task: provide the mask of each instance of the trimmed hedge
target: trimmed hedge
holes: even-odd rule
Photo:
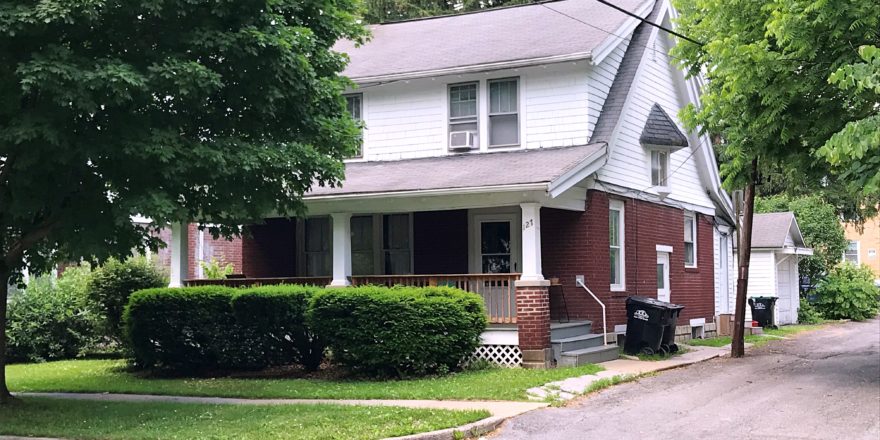
[[[125,314],[128,338],[137,364],[149,368],[167,369],[180,372],[259,369],[271,366],[299,363],[309,370],[317,369],[323,358],[324,346],[311,333],[305,323],[305,314],[312,295],[320,289],[315,287],[286,285],[246,289],[235,289],[219,286],[149,289],[133,294]]]
[[[354,288],[327,289],[315,297],[308,315],[312,328],[330,347],[334,360],[354,371],[370,375],[403,377],[447,372],[458,367],[465,358],[473,353],[487,324],[482,299],[477,295],[456,289],[443,287],[429,288],[400,287],[392,288],[367,286]]]

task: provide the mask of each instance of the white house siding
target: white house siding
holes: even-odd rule
[[[625,115],[611,144],[609,162],[599,171],[599,180],[638,191],[657,194],[651,186],[649,154],[640,144],[639,139],[652,105],[657,102],[674,120],[678,121],[678,111],[688,103],[684,91],[683,74],[671,66],[667,53],[669,49],[666,38],[659,38],[656,30],[645,53],[624,111]],[[669,171],[669,185],[671,193],[666,200],[671,204],[677,202],[701,208],[707,213],[714,213],[714,204],[708,196],[700,179],[692,148],[683,148],[673,153],[670,158]],[[691,144],[697,146],[698,139],[691,135]]]
[[[588,131],[592,133],[602,109],[629,43],[631,39],[627,38],[597,65],[591,66],[588,74],[589,90],[589,98]]]
[[[728,234],[727,253],[722,256],[720,246],[721,232],[716,228],[713,230],[714,262],[715,272],[714,270],[715,302],[715,315],[723,313],[733,313],[735,309],[736,275],[736,263],[732,249],[734,237],[735,236]],[[721,261],[723,257],[727,260],[727,291],[723,292],[722,285]],[[723,302],[727,302],[727,307],[726,312],[723,308]]]
[[[363,116],[366,128],[364,134],[364,160],[394,160],[443,155],[447,154],[448,120],[448,84],[479,81],[480,131],[481,151],[489,151],[487,144],[487,79],[519,77],[520,144],[530,148],[581,145],[586,144],[589,137],[588,124],[589,90],[586,61],[581,61],[526,68],[503,70],[484,74],[458,75],[398,82],[361,88],[352,92],[363,93]]]
[[[753,250],[750,258],[748,288],[747,297],[762,296],[775,296],[777,292],[776,267],[776,256],[774,252],[770,251]],[[746,321],[751,320],[751,313],[750,308],[747,304],[746,309]]]

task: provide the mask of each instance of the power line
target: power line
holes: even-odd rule
[[[594,0],[600,3],[610,7],[636,19],[643,23],[660,29],[670,34],[702,47],[705,44],[703,43],[653,22],[609,2],[605,0]]]

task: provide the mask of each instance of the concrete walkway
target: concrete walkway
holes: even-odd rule
[[[569,400],[584,393],[593,383],[604,379],[608,380],[616,378],[623,380],[646,374],[685,366],[730,354],[729,346],[722,347],[685,346],[689,351],[681,355],[660,361],[643,361],[623,358],[602,363],[605,370],[592,375],[586,375],[549,383],[539,387],[532,388],[527,391],[530,399],[543,401],[552,400]]]

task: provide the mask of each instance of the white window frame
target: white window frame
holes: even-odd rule
[[[609,222],[610,220],[610,211],[618,211],[618,227],[619,243],[617,247],[619,251],[618,272],[618,283],[610,283],[610,290],[613,292],[621,292],[626,290],[626,274],[625,263],[626,259],[625,244],[625,205],[623,201],[619,200],[609,200]],[[610,265],[611,247],[609,235],[609,263]]]
[[[843,251],[842,261],[846,263],[854,264],[857,266],[861,264],[861,257],[860,253],[861,249],[859,240],[848,240],[847,244],[847,248]],[[849,247],[851,243],[855,243],[855,261],[854,263],[848,260],[847,259],[847,252],[849,251]]]
[[[446,114],[447,126],[446,147],[448,148],[449,133],[456,131],[461,131],[453,128],[454,124],[475,124],[476,128],[475,132],[476,142],[475,150],[478,150],[482,142],[480,133],[481,129],[481,92],[480,81],[466,81],[462,82],[448,84],[446,92]],[[472,117],[456,117],[454,121],[451,110],[452,103],[451,98],[451,92],[454,87],[466,86],[473,85],[476,89],[475,115]]]
[[[356,121],[363,122],[364,120],[364,98],[363,93],[351,93],[349,94],[345,94],[344,96],[346,100],[346,108],[348,108],[349,103],[349,99],[356,98],[358,99],[359,107],[359,113],[358,117],[353,117]],[[365,155],[364,137],[363,135],[365,130],[361,129],[361,134],[359,150],[357,154],[349,158],[351,159],[362,159]]]
[[[486,135],[488,148],[496,148],[515,147],[521,145],[521,117],[520,113],[521,103],[521,94],[519,77],[506,77],[500,78],[490,79],[486,81],[487,121],[488,122]],[[491,108],[491,84],[498,82],[513,82],[516,90],[516,112],[506,112],[492,113]],[[492,144],[491,133],[493,116],[503,116],[505,115],[514,115],[517,117],[516,136],[516,142],[505,144]]]
[[[650,149],[648,157],[649,161],[649,165],[648,169],[649,173],[649,180],[652,186],[653,187],[660,191],[664,191],[669,189],[669,171],[671,160],[671,152],[666,150],[658,149]],[[664,173],[664,176],[659,176],[659,169],[658,172],[658,178],[660,178],[660,182],[655,184],[654,177],[654,157],[657,153],[659,160],[665,159],[665,165],[664,167],[661,161],[658,165]]]
[[[691,212],[685,212],[684,217],[683,226],[686,233],[688,219],[691,220],[692,241],[693,263],[687,263],[688,253],[686,234],[684,237],[684,260],[686,268],[697,268],[698,266],[697,255],[698,257],[697,248],[698,237],[697,234],[697,218],[695,213]]]

